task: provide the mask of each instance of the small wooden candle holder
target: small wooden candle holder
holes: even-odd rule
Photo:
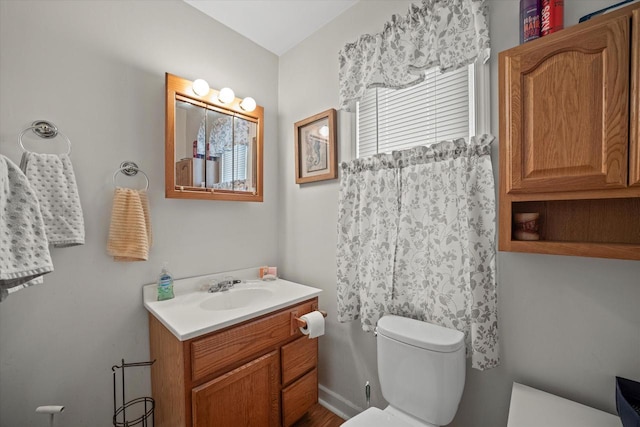
[[[515,213],[513,223],[513,239],[518,240],[534,241],[540,239],[540,236],[538,232],[539,228],[539,222],[540,214],[536,212],[530,213]]]

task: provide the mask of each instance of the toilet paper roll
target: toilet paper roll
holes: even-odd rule
[[[324,335],[325,327],[325,320],[323,315],[318,311],[314,311],[299,317],[307,323],[306,327],[299,327],[300,331],[311,339]]]

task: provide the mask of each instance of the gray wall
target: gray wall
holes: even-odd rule
[[[493,427],[506,425],[512,381],[518,381],[614,413],[614,375],[640,379],[640,311],[637,307],[640,300],[640,262],[500,252],[498,256],[499,280],[499,317],[501,329],[502,366],[484,373],[468,368],[466,387],[458,414],[452,425],[463,427]],[[368,379],[372,384],[372,404],[384,406],[378,385],[374,337],[362,332],[357,322],[342,324],[336,322],[335,257],[338,181],[333,181],[299,186],[295,184],[292,123],[338,104],[337,52],[346,43],[355,40],[360,34],[378,32],[393,13],[406,14],[409,1],[366,1],[360,2],[280,58],[279,127],[281,145],[279,185],[281,190],[280,241],[281,271],[289,278],[322,288],[321,305],[329,311],[327,335],[320,339],[320,372],[321,396],[344,413],[351,414],[355,407],[365,408],[363,385]],[[492,133],[498,136],[497,53],[518,44],[518,0],[490,0],[492,49],[491,68],[491,101]],[[616,1],[565,1],[565,24],[572,25],[583,15]],[[350,115],[342,112],[339,116],[339,152],[341,161],[351,159],[352,129]],[[497,143],[493,151],[494,165],[497,169]]]
[[[406,13],[409,1],[363,1],[279,59],[180,1],[0,1],[0,152],[17,162],[21,153],[16,142],[17,133],[34,119],[50,119],[73,140],[73,161],[85,213],[87,244],[82,247],[52,250],[56,271],[47,277],[43,286],[20,291],[0,305],[0,427],[47,426],[46,417],[34,415],[35,406],[57,403],[67,405],[57,424],[72,427],[111,424],[111,367],[122,359],[137,361],[148,359],[147,318],[141,302],[141,285],[154,281],[163,260],[167,260],[176,278],[264,264],[278,264],[282,276],[325,289],[320,304],[330,312],[326,336],[321,339],[320,379],[323,398],[349,414],[364,405],[363,381],[373,382],[373,404],[384,405],[377,380],[374,338],[361,332],[358,323],[335,323],[335,235],[338,181],[296,186],[293,159],[293,122],[337,105],[337,50],[364,32],[377,32],[393,13]],[[516,380],[613,412],[613,375],[640,378],[639,262],[502,253],[498,254],[503,365],[486,373],[468,369],[467,385],[455,426],[505,426],[511,382]],[[171,200],[163,198],[164,75],[166,71],[188,78],[205,77],[214,88],[230,85],[239,96],[252,95],[265,109],[265,203],[259,204]],[[155,242],[149,262],[126,264],[112,262],[105,249],[111,203],[113,173],[123,159],[137,161],[151,179],[150,199]],[[497,134],[497,52],[517,44],[517,1],[490,1],[492,25],[492,129]],[[351,115],[339,114],[340,160],[351,158]],[[580,15],[615,1],[566,2],[567,22],[576,22]],[[149,394],[148,373],[144,370],[128,378],[132,396]]]
[[[277,262],[277,84],[278,58],[181,1],[0,1],[0,152],[16,162],[21,158],[16,138],[21,129],[36,119],[51,119],[73,142],[72,156],[86,222],[86,246],[52,250],[55,271],[46,277],[44,285],[17,292],[0,305],[0,427],[35,427],[48,425],[47,417],[33,413],[38,405],[61,404],[67,408],[57,419],[56,425],[71,427],[111,425],[112,405],[111,367],[123,358],[130,362],[148,360],[147,314],[142,305],[141,286],[155,281],[164,260],[177,278]],[[164,199],[164,75],[166,71],[190,79],[205,78],[213,88],[232,87],[239,96],[253,96],[265,109],[265,203],[243,203]],[[151,215],[155,240],[148,263],[116,263],[105,253],[113,191],[112,176],[123,160],[134,160],[149,175]],[[132,397],[150,394],[148,369],[129,371],[128,385]],[[121,175],[118,184],[134,184]]]

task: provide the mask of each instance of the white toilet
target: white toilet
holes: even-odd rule
[[[390,404],[385,410],[372,407],[344,423],[344,427],[439,427],[449,424],[455,416],[463,391],[465,379],[465,357],[464,334],[458,331],[416,320],[387,314],[378,321],[377,330],[378,373],[383,396]]]

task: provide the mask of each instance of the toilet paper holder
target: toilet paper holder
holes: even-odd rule
[[[297,325],[297,327],[306,327],[307,325],[306,321],[305,320],[300,318],[296,316],[294,319],[296,321]],[[327,317],[327,312],[320,310],[316,310],[318,311],[324,316],[322,317]]]
[[[298,317],[298,312],[299,311],[295,310],[291,312],[291,335],[295,334],[299,329],[299,328],[303,328],[307,326],[307,324],[305,320]],[[324,316],[322,317],[327,317],[327,312],[322,310],[318,310],[318,305],[313,303],[311,311],[318,311]]]

